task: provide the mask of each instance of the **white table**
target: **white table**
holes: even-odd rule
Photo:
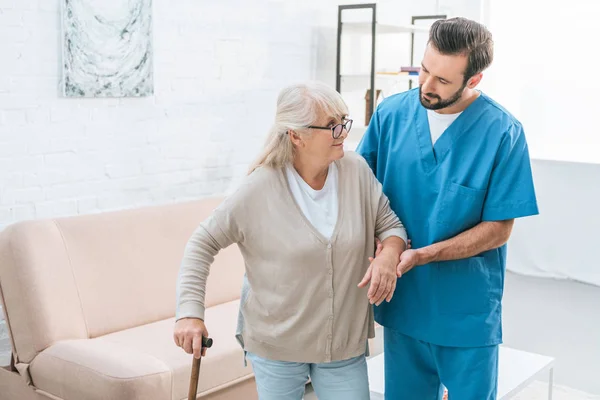
[[[499,363],[498,399],[502,400],[511,398],[521,391],[544,373],[548,373],[548,399],[552,400],[553,388],[554,358],[537,354],[500,346]]]
[[[552,400],[553,373],[554,363],[554,358],[500,346],[499,357],[498,400],[507,400],[513,397],[534,381],[536,378],[545,373],[549,373],[548,399]],[[371,392],[371,400],[384,400],[384,363],[383,354],[380,354],[368,360],[369,383]],[[304,400],[316,400],[317,398],[312,390],[308,389]]]

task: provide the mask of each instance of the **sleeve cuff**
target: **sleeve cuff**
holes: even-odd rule
[[[537,215],[539,214],[537,203],[533,202],[507,206],[489,207],[483,210],[482,221],[498,221]]]
[[[378,235],[377,234],[378,239],[382,242],[386,239],[392,236],[395,236],[401,238],[407,245],[407,234],[405,229],[401,228],[393,228],[383,232]]]
[[[176,321],[180,319],[187,318],[196,318],[204,320],[205,316],[205,307],[197,302],[185,302],[187,303],[180,304],[177,309],[176,314]]]

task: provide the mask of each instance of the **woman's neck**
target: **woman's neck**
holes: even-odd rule
[[[312,160],[306,159],[296,154],[293,164],[293,166],[297,172],[310,187],[315,190],[320,190],[324,187],[327,177],[329,168],[329,164],[325,165],[316,163]]]

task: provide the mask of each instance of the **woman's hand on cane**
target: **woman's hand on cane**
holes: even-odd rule
[[[181,348],[189,354],[193,354],[195,358],[200,358],[200,355],[205,356],[207,348],[202,346],[202,337],[208,338],[209,336],[204,321],[198,318],[182,318],[176,322],[174,332],[174,340],[176,345]]]

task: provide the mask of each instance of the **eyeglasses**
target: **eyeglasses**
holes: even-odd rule
[[[317,129],[330,130],[331,130],[333,139],[337,139],[341,136],[344,129],[348,132],[350,131],[352,126],[353,120],[349,119],[346,119],[344,123],[342,123],[335,125],[331,127],[309,126],[307,128]]]

